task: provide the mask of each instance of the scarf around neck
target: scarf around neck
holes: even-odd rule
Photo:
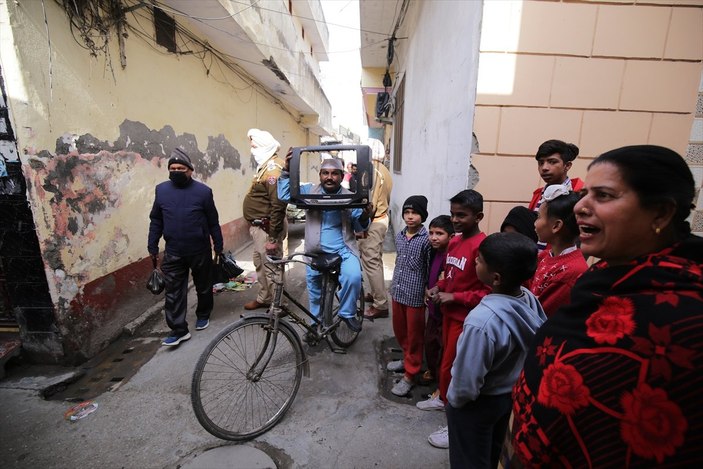
[[[653,466],[662,464],[694,467],[703,464],[703,410],[699,396],[703,381],[703,238],[692,236],[680,243],[622,266],[609,266],[604,261],[594,265],[578,280],[572,291],[571,302],[557,311],[538,331],[514,390],[514,450],[525,466],[606,467]]]

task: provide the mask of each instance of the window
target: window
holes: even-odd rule
[[[393,171],[396,173],[401,173],[402,165],[402,147],[403,125],[404,103],[404,83],[405,77],[403,77],[398,86],[395,97],[395,107],[393,131],[394,137]]]
[[[176,27],[176,20],[157,7],[154,7],[154,20],[156,43],[164,47],[169,51],[173,53],[177,52],[175,35]]]

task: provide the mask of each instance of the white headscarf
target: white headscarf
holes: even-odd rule
[[[252,144],[251,153],[259,167],[278,151],[280,144],[269,132],[253,128],[249,130],[247,134]]]
[[[385,152],[383,143],[379,139],[369,138],[367,143],[371,149],[372,155],[372,159],[378,161],[383,161],[385,157]]]

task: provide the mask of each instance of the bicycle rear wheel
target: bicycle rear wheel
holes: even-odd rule
[[[331,334],[331,338],[335,344],[341,347],[350,347],[357,339],[360,333],[351,330],[343,320],[336,329]],[[364,312],[365,304],[363,287],[362,287],[356,302],[355,318],[361,323],[363,323],[364,317]],[[339,291],[337,291],[334,296],[332,311],[333,311],[333,323],[338,320],[339,306]]]
[[[251,439],[267,431],[277,424],[292,404],[300,385],[303,371],[303,351],[293,329],[286,322],[280,322],[277,334],[269,330],[270,319],[263,317],[253,317],[240,320],[229,326],[217,335],[201,354],[192,377],[191,400],[198,421],[210,433],[218,438],[237,441]],[[270,352],[270,359],[258,379],[251,376],[250,370],[260,357],[265,364]]]

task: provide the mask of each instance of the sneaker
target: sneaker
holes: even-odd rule
[[[404,371],[404,364],[403,360],[393,360],[395,361],[389,361],[386,367],[387,371],[396,372],[400,372]]]
[[[403,377],[395,384],[391,390],[391,393],[397,396],[401,397],[407,395],[414,386],[412,382],[408,381]]]
[[[209,325],[209,319],[197,319],[196,322],[195,329],[198,330],[202,330],[206,329]]]
[[[359,333],[362,330],[362,326],[360,322],[356,317],[353,316],[348,318],[344,317],[341,318],[342,320],[347,326],[351,331]]]
[[[445,406],[443,402],[438,396],[433,396],[423,401],[416,402],[416,407],[421,410],[432,411],[432,410],[443,411],[445,410]]]
[[[432,446],[443,449],[449,449],[448,431],[448,427],[446,426],[436,431],[429,435],[428,441]]]
[[[162,345],[167,346],[176,346],[180,344],[182,342],[187,340],[191,338],[191,334],[188,332],[184,333],[186,334],[178,335],[172,335],[166,338],[162,343]]]

